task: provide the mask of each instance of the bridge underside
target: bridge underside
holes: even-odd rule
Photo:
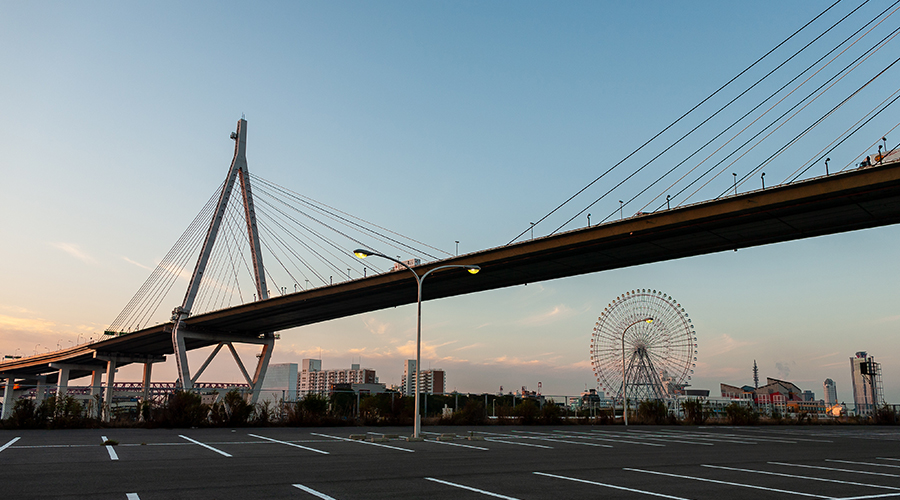
[[[474,277],[459,269],[440,271],[430,276],[423,293],[426,300],[459,295],[655,262],[900,223],[900,162],[810,179],[810,180],[634,217],[434,262],[417,267],[420,274],[435,266],[450,264],[478,264],[483,270]],[[192,332],[215,334],[207,338],[186,338],[186,349],[191,350],[231,340],[258,338],[258,332],[276,331],[416,302],[416,282],[407,271],[381,274],[273,298],[187,318],[185,323]],[[95,352],[159,355],[172,354],[171,325],[167,323],[98,343],[3,364],[0,373],[48,374],[48,362],[96,363]]]

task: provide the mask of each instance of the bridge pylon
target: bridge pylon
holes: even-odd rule
[[[250,403],[257,401],[272,353],[276,337],[274,332],[260,332],[256,335],[248,336],[191,331],[185,322],[189,317],[202,280],[233,189],[237,183],[240,188],[250,245],[257,296],[261,300],[268,299],[268,294],[246,157],[246,144],[247,122],[242,117],[237,124],[237,130],[230,135],[235,142],[235,153],[222,190],[182,304],[173,311],[173,323],[172,338],[177,367],[179,385],[185,390],[191,390],[199,377],[223,346],[227,346],[251,389]],[[189,370],[185,340],[190,338],[218,341],[217,345],[197,372],[192,377]],[[248,373],[232,343],[245,343],[261,345],[258,363],[252,376]]]

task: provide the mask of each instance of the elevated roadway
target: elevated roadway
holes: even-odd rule
[[[421,274],[434,267],[450,264],[478,264],[483,271],[473,277],[459,268],[432,273],[424,290],[424,300],[441,298],[698,255],[900,223],[900,161],[825,176],[624,219],[424,264],[415,268]],[[415,279],[403,269],[193,316],[185,321],[192,332],[201,332],[201,337],[187,339],[187,349],[195,349],[227,341],[258,337],[260,333],[287,329],[416,302]],[[72,378],[92,373],[86,368],[106,366],[106,357],[119,356],[119,365],[172,354],[171,322],[90,344],[0,364],[0,378],[46,375],[46,383],[53,383],[56,376],[50,363],[73,364]]]

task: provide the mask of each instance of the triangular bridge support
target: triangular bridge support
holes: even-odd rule
[[[242,117],[237,124],[237,131],[230,136],[235,142],[235,154],[222,191],[182,305],[174,310],[172,318],[175,324],[172,333],[172,338],[178,373],[178,383],[185,390],[191,390],[199,377],[223,346],[228,347],[252,390],[249,401],[254,404],[258,399],[274,346],[276,336],[274,332],[261,332],[257,335],[246,336],[189,331],[185,321],[189,316],[207,265],[233,189],[238,180],[243,201],[248,236],[250,243],[257,296],[262,300],[269,298],[267,290],[246,157],[246,142],[247,122]],[[186,338],[200,339],[217,342],[217,346],[194,376],[190,374],[185,343]],[[256,368],[252,376],[248,373],[234,347],[234,343],[260,344],[262,348]]]

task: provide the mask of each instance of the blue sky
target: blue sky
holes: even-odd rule
[[[824,8],[819,2],[570,2],[558,4],[531,2],[284,2],[4,3],[0,5],[3,112],[3,244],[0,249],[0,352],[13,354],[66,346],[98,334],[111,322],[223,179],[234,149],[228,135],[243,112],[249,123],[248,161],[252,173],[451,252],[459,239],[461,253],[502,245],[754,61]],[[588,351],[591,329],[600,311],[621,292],[645,286],[676,296],[695,320],[700,352],[693,386],[717,391],[719,382],[747,384],[756,358],[762,375],[788,379],[821,397],[824,378],[836,380],[840,400],[851,400],[848,357],[865,349],[883,363],[887,400],[900,403],[898,329],[900,318],[895,286],[900,228],[890,227],[661,263],[442,300],[425,304],[425,365],[447,369],[449,387],[474,392],[542,386],[547,394],[576,394],[593,383]],[[325,368],[345,367],[359,357],[387,383],[398,383],[414,337],[414,307],[402,307],[283,332],[273,361],[282,362],[323,354]],[[767,184],[778,182],[859,117],[860,111],[896,90],[879,80],[862,103],[853,105],[767,168]],[[666,158],[591,210],[596,222],[673,163]],[[846,164],[895,124],[885,118],[836,157]],[[617,173],[564,211],[561,223],[626,175]],[[834,90],[855,87],[891,58],[880,55]],[[207,380],[238,380],[238,371],[224,357],[209,369]],[[731,184],[730,170],[691,201],[714,196]],[[175,378],[170,365],[153,372],[161,381]],[[732,113],[709,124],[720,129],[738,116]],[[832,22],[852,8],[842,5],[826,17]],[[778,136],[783,143],[796,132],[787,126]],[[863,11],[869,17],[886,6],[867,6]],[[837,102],[810,107],[811,116]],[[734,169],[757,165],[750,156]],[[556,228],[549,222],[536,236]]]

